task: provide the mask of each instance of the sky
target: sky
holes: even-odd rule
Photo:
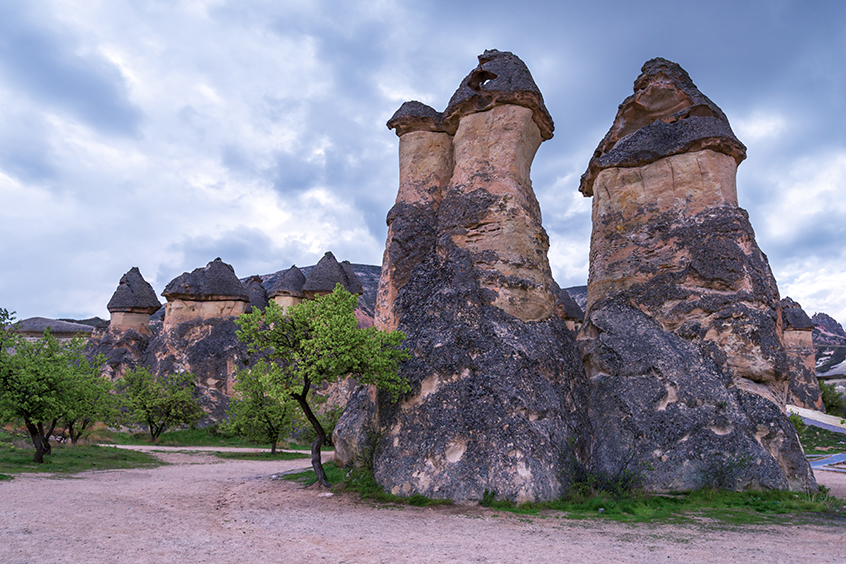
[[[738,192],[777,280],[781,295],[795,298],[809,314],[825,312],[846,323],[846,2],[772,0],[535,2],[248,0],[0,0],[0,306],[17,313],[16,317],[108,317],[106,305],[124,272],[136,265],[158,293],[176,276],[220,257],[242,277],[316,263],[326,250],[354,263],[380,264],[386,236],[385,218],[397,195],[398,139],[384,124],[405,100],[418,100],[441,110],[485,48],[515,52],[528,66],[556,123],[555,137],[540,146],[531,176],[551,244],[549,258],[555,279],[563,287],[587,283],[591,201],[578,192],[579,178],[646,60],[661,56],[683,65],[701,91],[722,108],[749,154],[738,170]]]

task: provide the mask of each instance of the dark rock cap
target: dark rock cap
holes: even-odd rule
[[[303,287],[303,292],[308,293],[326,292],[329,293],[333,291],[337,283],[341,283],[348,292],[356,294],[360,294],[362,289],[361,283],[353,271],[350,264],[347,269],[339,263],[331,252],[326,252],[324,256],[310,272]]]
[[[271,299],[277,296],[289,296],[301,298],[304,297],[302,290],[307,279],[296,265],[292,265],[289,269],[283,272],[276,280],[269,290],[268,295]]]
[[[797,302],[788,297],[781,299],[783,325],[784,329],[790,328],[804,330],[813,330],[814,324],[811,319]]]
[[[446,132],[447,129],[443,119],[443,114],[431,107],[418,101],[409,101],[404,103],[394,114],[386,124],[389,129],[395,129],[397,136],[401,136],[408,132],[417,131]]]
[[[146,313],[151,314],[160,309],[161,305],[152,287],[142,276],[138,267],[133,267],[122,276],[118,286],[107,306],[109,313],[120,312]]]
[[[600,171],[606,168],[641,166],[667,156],[706,149],[724,153],[734,158],[738,164],[746,158],[746,148],[735,136],[725,115],[719,107],[701,93],[681,66],[662,58],[654,58],[643,65],[641,74],[634,82],[634,94],[625,99],[619,108],[612,126],[595,151],[587,170],[581,178],[580,191],[586,196],[593,195],[593,184]]]
[[[465,115],[488,110],[496,106],[512,104],[532,108],[534,120],[540,129],[542,140],[553,138],[554,124],[551,116],[545,106],[542,95],[525,63],[518,57],[509,51],[487,50],[478,58],[479,65],[465,77],[443,113],[445,122],[451,134],[457,129],[460,118]]]
[[[170,282],[162,293],[169,301],[176,299],[196,301],[239,300],[249,302],[249,297],[244,287],[236,275],[232,266],[223,262],[219,257],[205,267],[196,269],[189,273],[185,272]]]
[[[257,275],[252,275],[243,282],[243,286],[249,297],[250,308],[257,308],[262,311],[268,304],[268,300],[267,293],[262,283],[261,277]]]
[[[42,334],[48,327],[54,335],[65,335],[74,334],[87,335],[91,334],[94,330],[93,326],[40,317],[32,317],[17,322],[13,327],[13,331],[20,333],[33,333]]]
[[[341,262],[341,266],[344,272],[346,280],[345,288],[351,293],[361,295],[363,292],[363,287],[360,280],[354,271],[352,265],[349,261],[345,260]]]

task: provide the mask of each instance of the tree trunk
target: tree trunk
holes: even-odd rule
[[[27,420],[25,420],[25,424],[30,434],[33,445],[35,449],[35,453],[32,461],[39,464],[44,462],[43,458],[45,454],[49,454],[45,450],[44,446],[43,435],[41,431],[38,426]]]
[[[310,408],[306,400],[309,384],[307,379],[302,394],[294,395],[305,415],[307,419],[311,424],[315,431],[317,436],[311,447],[311,463],[317,478],[321,485],[328,488],[332,486],[327,479],[321,460],[321,447],[326,441],[326,434],[322,426]]]

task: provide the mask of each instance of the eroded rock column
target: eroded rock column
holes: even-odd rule
[[[581,192],[593,198],[591,251],[586,320],[579,337],[591,386],[590,414],[597,432],[593,457],[599,468],[613,474],[623,459],[654,468],[645,474],[649,487],[656,490],[691,489],[704,485],[723,468],[733,468],[724,487],[809,489],[816,486],[793,428],[783,413],[789,372],[782,335],[778,289],[764,254],[759,250],[746,212],[737,206],[736,167],[745,157],[745,148],[735,137],[723,112],[698,90],[682,67],[660,58],[647,62],[635,84],[635,93],[621,104],[614,124],[597,149],[582,180]]]
[[[522,501],[555,499],[568,487],[570,462],[587,454],[588,424],[581,409],[585,402],[585,379],[573,335],[554,311],[556,303],[546,253],[548,244],[529,176],[531,162],[541,141],[552,136],[553,123],[526,66],[513,54],[489,50],[479,57],[479,66],[466,77],[443,114],[417,103],[407,103],[388,124],[400,135],[401,186],[397,201],[388,218],[390,226],[377,310],[381,327],[402,329],[413,357],[401,367],[413,390],[397,404],[362,389],[351,401],[336,429],[335,441],[345,441],[341,457],[351,463],[371,454],[375,480],[390,493],[406,496],[417,494],[460,501],[481,499],[486,489],[500,498]]]

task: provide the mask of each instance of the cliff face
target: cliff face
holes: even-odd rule
[[[816,352],[816,371],[821,376],[835,376],[846,375],[846,333],[840,323],[825,313],[815,313],[812,318],[814,324],[813,335],[813,340]]]
[[[489,51],[479,57],[480,65],[465,78],[443,115],[419,103],[405,103],[388,124],[400,137],[400,187],[396,205],[388,214],[389,232],[376,307],[377,327],[405,331],[413,358],[404,364],[400,373],[410,381],[412,392],[395,404],[380,396],[370,408],[377,420],[366,421],[349,408],[336,430],[337,442],[350,460],[362,455],[363,427],[370,425],[377,438],[372,464],[377,481],[389,491],[402,495],[418,494],[456,500],[480,499],[485,490],[495,491],[498,497],[522,501],[555,498],[566,488],[567,459],[586,452],[587,421],[580,411],[585,383],[573,335],[555,314],[557,298],[546,255],[548,244],[529,176],[532,159],[542,140],[552,136],[552,123],[526,66],[513,54]],[[362,389],[353,404],[366,406],[370,392]]]
[[[591,385],[589,409],[595,430],[594,461],[601,468],[613,472],[619,460],[629,458],[655,468],[645,476],[649,487],[658,491],[701,487],[712,465],[746,459],[736,476],[736,487],[811,489],[816,486],[795,432],[783,412],[790,371],[784,344],[778,291],[766,258],[757,246],[746,212],[737,206],[735,171],[746,152],[717,106],[699,92],[682,67],[660,58],[647,62],[635,84],[635,93],[621,104],[615,122],[591,160],[580,190],[594,201],[586,320],[578,339]]]
[[[790,375],[787,402],[800,407],[821,411],[825,411],[815,371],[815,351],[813,341],[813,335],[814,325],[800,305],[788,297],[781,300],[782,314],[783,338],[790,368]]]

